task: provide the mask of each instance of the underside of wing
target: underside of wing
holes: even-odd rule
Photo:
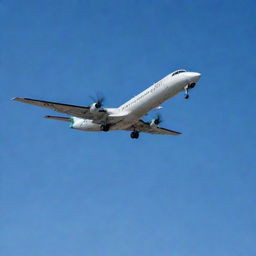
[[[142,120],[139,120],[134,126],[127,130],[134,130],[134,128],[140,132],[142,132],[154,134],[171,135],[180,135],[181,133],[179,132],[164,128],[163,128],[156,126],[151,126],[150,123],[146,122]]]
[[[71,122],[72,120],[72,118],[65,117],[55,116],[50,116],[46,115],[48,116],[44,116],[44,118],[56,120],[60,121]]]
[[[94,117],[93,113],[90,112],[90,107],[79,106],[61,103],[38,100],[26,98],[22,98],[16,97],[17,98],[13,98],[13,100],[18,101],[24,103],[35,105],[41,107],[47,108],[58,112],[73,116],[78,117],[89,119],[93,119]]]

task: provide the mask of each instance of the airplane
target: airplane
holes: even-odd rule
[[[45,118],[56,120],[69,122],[71,128],[86,131],[106,131],[123,130],[130,131],[130,137],[133,139],[138,139],[141,132],[153,134],[172,135],[180,135],[181,133],[176,131],[160,127],[159,126],[161,120],[159,116],[150,122],[143,121],[142,117],[152,110],[161,108],[161,104],[184,90],[184,98],[189,99],[189,90],[195,87],[201,76],[201,74],[196,72],[189,72],[183,69],[171,73],[142,92],[117,108],[103,108],[103,98],[98,98],[94,103],[89,106],[80,106],[27,98],[14,97],[13,100],[46,108],[69,115],[71,117],[55,116],[45,116]]]

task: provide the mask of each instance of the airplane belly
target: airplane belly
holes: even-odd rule
[[[146,114],[151,110],[157,107],[167,100],[179,93],[179,92],[183,90],[185,84],[181,83],[175,83],[173,84],[167,85],[162,88],[156,89],[155,92],[150,95],[149,95],[139,102],[135,104],[131,107],[130,111],[135,115],[140,117]]]

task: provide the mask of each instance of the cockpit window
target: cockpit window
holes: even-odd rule
[[[174,72],[170,75],[174,76],[178,74],[184,72],[188,72],[185,70],[178,70]]]

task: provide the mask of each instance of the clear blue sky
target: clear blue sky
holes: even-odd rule
[[[167,1],[162,0],[148,1],[42,0],[38,1],[0,0],[0,103],[1,115],[0,138],[0,163],[1,173],[0,194],[0,254],[4,256],[57,256],[128,256],[132,255],[149,256],[228,256],[256,256],[256,177],[255,150],[256,146],[255,111],[256,22],[255,18],[256,4],[255,0],[223,1]],[[202,73],[202,78],[187,102],[181,93],[163,105],[161,112],[164,118],[163,126],[183,132],[180,137],[144,135],[138,140],[131,140],[127,132],[89,133],[69,129],[66,123],[43,119],[43,115],[55,113],[49,110],[10,101],[15,96],[26,97],[84,105],[92,103],[89,96],[101,91],[107,99],[106,107],[117,106],[169,73],[180,68]]]

